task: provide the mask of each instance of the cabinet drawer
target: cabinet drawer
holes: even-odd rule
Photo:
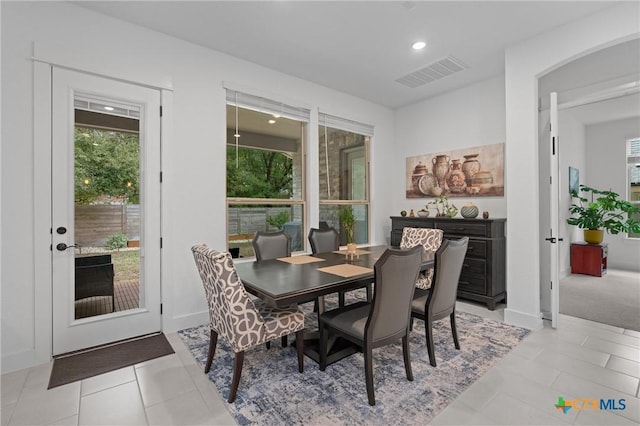
[[[466,257],[464,260],[462,269],[461,276],[480,276],[484,277],[486,274],[486,261],[482,259],[477,259]]]
[[[484,295],[486,292],[486,281],[484,277],[461,275],[458,288],[459,290],[464,291],[471,292]]]
[[[488,242],[483,240],[478,240],[470,239],[468,245],[466,256],[476,257],[486,259],[488,255]]]
[[[466,236],[487,236],[487,226],[482,223],[478,223],[462,222],[461,223],[439,222],[435,224],[436,228],[442,229],[445,234],[450,234]]]

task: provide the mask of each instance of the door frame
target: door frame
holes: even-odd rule
[[[25,367],[51,361],[53,348],[52,303],[53,298],[52,285],[51,209],[52,203],[50,187],[51,173],[52,112],[51,108],[52,94],[52,67],[56,66],[80,72],[159,90],[163,109],[163,116],[160,122],[160,170],[164,169],[162,148],[171,136],[171,117],[173,94],[171,83],[158,79],[153,83],[106,75],[99,71],[104,61],[80,62],[75,63],[77,57],[67,50],[65,54],[57,48],[44,48],[38,43],[34,44],[33,75],[34,122],[33,127],[33,192],[34,265],[33,276],[35,285],[33,289],[34,309],[34,347],[27,357],[24,352],[20,354],[20,361],[16,361],[16,365]],[[160,202],[160,234],[164,234],[163,218],[164,206],[161,185]],[[160,270],[160,298],[163,303],[163,291],[164,283],[162,279],[164,266]],[[161,326],[164,330],[164,315],[167,311],[166,306],[161,315]],[[64,65],[54,58],[64,58],[71,65]],[[162,249],[160,253],[162,260]]]

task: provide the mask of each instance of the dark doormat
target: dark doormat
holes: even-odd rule
[[[48,389],[77,381],[167,355],[175,353],[173,349],[163,333],[127,341],[75,354],[56,358],[52,368]]]

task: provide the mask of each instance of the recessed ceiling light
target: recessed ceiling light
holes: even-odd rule
[[[105,106],[104,109],[108,111],[113,111],[114,109],[114,108],[109,106]]]
[[[415,50],[420,50],[426,47],[426,43],[422,41],[418,41],[418,42],[413,43],[412,48]]]
[[[272,119],[268,120],[268,123],[271,124],[275,124],[276,122],[276,120]]]
[[[276,118],[280,118],[281,115],[279,114],[273,114],[273,117]]]

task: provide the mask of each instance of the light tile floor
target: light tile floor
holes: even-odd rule
[[[561,315],[558,329],[545,328],[531,334],[484,376],[471,386],[433,420],[432,425],[545,425],[549,424],[602,425],[636,425],[640,423],[640,333],[580,319]],[[1,375],[1,425],[231,425],[235,424],[216,388],[205,376],[177,335],[173,333],[167,336],[175,350],[175,354],[50,390],[46,390],[52,363]],[[617,409],[621,407],[618,401],[624,398],[625,410],[569,410],[566,414],[553,407],[560,395],[567,401],[579,398],[615,400]],[[457,309],[502,321],[503,310],[489,311],[483,306],[459,302]]]

